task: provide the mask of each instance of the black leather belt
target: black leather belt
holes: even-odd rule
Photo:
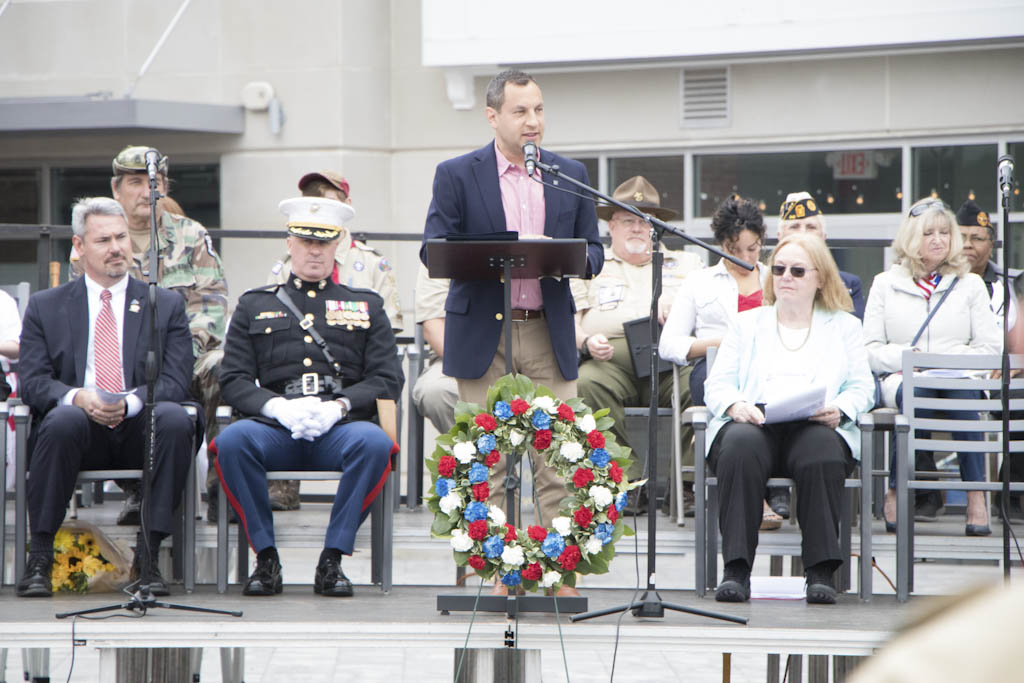
[[[539,319],[545,318],[543,309],[539,310],[523,309],[512,309],[510,319],[513,321],[525,321]]]
[[[300,378],[279,384],[282,393],[286,395],[307,395],[336,394],[341,392],[342,384],[340,380],[331,376],[314,373],[305,373]]]

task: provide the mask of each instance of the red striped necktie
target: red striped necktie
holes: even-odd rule
[[[101,308],[96,320],[94,335],[94,350],[95,380],[97,388],[112,392],[120,392],[123,387],[123,378],[120,349],[118,343],[117,326],[110,302],[112,294],[107,288],[100,293]]]

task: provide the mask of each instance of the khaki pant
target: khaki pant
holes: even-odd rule
[[[518,322],[512,321],[512,369],[514,373],[526,375],[536,385],[545,385],[560,399],[565,400],[576,396],[576,380],[564,380],[552,350],[546,319]],[[540,524],[548,526],[558,513],[561,500],[568,495],[563,481],[534,450],[529,450],[535,473],[534,486]],[[495,355],[489,368],[480,379],[458,379],[459,397],[464,401],[478,404],[486,410],[486,394],[489,387],[505,374],[505,338],[504,330]],[[507,465],[505,453],[501,459],[492,469],[489,480],[491,495],[487,502],[505,509],[505,493],[504,488]],[[514,502],[518,510],[519,500]]]
[[[454,424],[454,409],[459,397],[458,385],[455,379],[442,374],[442,363],[440,359],[434,359],[416,380],[413,392],[413,400],[420,414],[429,419],[439,433],[444,434],[448,432]]]

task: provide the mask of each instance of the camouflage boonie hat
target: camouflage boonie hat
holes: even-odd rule
[[[136,146],[132,145],[125,148],[114,158],[112,163],[113,175],[140,173],[147,172],[145,156],[148,151],[155,148],[144,146]],[[166,176],[168,172],[168,157],[161,155],[158,164],[158,172]]]

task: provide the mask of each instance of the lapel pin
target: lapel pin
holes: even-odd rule
[[[140,304],[137,299],[133,299],[129,305],[129,312],[134,313],[138,313],[140,310]]]

